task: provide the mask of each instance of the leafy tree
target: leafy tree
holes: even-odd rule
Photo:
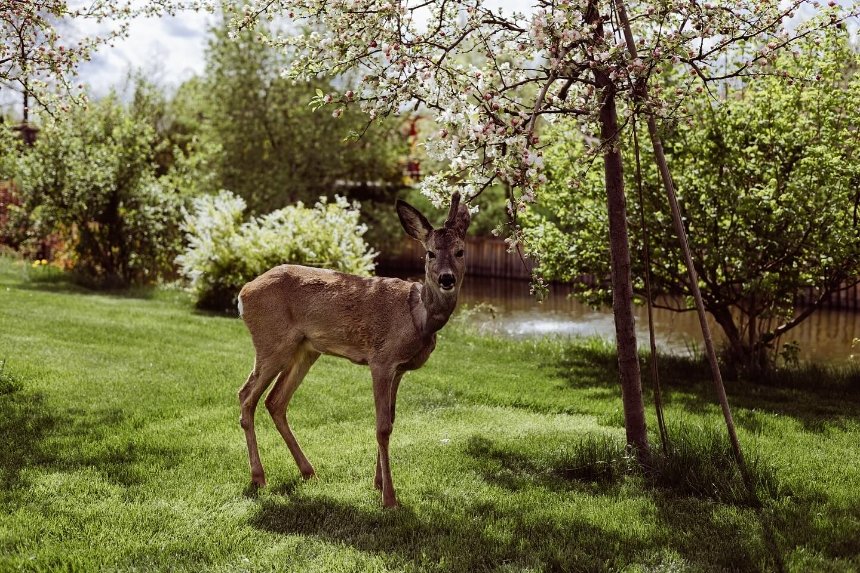
[[[783,25],[805,2],[772,0],[631,2],[633,32],[621,28],[623,2],[536,0],[530,18],[521,13],[506,14],[478,0],[462,0],[437,3],[401,1],[385,2],[280,1],[255,0],[248,5],[240,25],[252,25],[257,16],[277,7],[309,29],[306,33],[273,40],[298,56],[292,63],[293,77],[307,79],[320,73],[337,74],[359,69],[363,82],[357,94],[343,92],[329,99],[336,109],[357,105],[372,118],[399,113],[405,106],[422,106],[436,117],[439,129],[425,144],[433,156],[451,159],[450,171],[426,178],[422,188],[441,205],[457,185],[470,202],[498,179],[509,188],[509,214],[513,223],[511,245],[519,245],[516,214],[534,200],[544,178],[538,130],[542,118],[581,117],[603,156],[612,287],[621,386],[628,443],[643,456],[648,450],[633,315],[626,203],[620,139],[627,118],[644,105],[651,117],[672,117],[679,102],[699,83],[758,73],[755,66],[799,37],[838,21],[842,16],[834,6],[792,35]],[[688,70],[677,92],[647,91],[651,73],[678,63]],[[725,73],[714,71],[733,54],[747,54]],[[642,57],[630,58],[630,35],[639,40]],[[482,61],[469,63],[467,54],[480,54]]]
[[[65,237],[74,253],[74,269],[82,280],[101,286],[117,286],[154,281],[169,273],[180,242],[179,223],[183,199],[181,191],[167,186],[169,180],[157,178],[153,161],[155,133],[145,120],[131,114],[112,96],[85,108],[77,108],[62,117],[46,122],[34,146],[22,157],[18,175],[25,209],[29,212],[36,232],[42,235],[57,231]]]
[[[674,179],[685,208],[685,222],[706,308],[724,332],[728,345],[726,356],[734,367],[766,368],[773,359],[772,344],[808,317],[834,293],[860,281],[860,144],[856,131],[860,121],[860,78],[856,73],[860,59],[843,34],[832,33],[823,40],[805,42],[798,55],[782,55],[773,65],[773,74],[753,82],[723,85],[723,98],[717,101],[705,94],[687,104],[694,116],[667,126],[666,152],[675,168]],[[570,157],[582,154],[583,140],[571,124],[562,124],[553,132],[551,148],[546,154],[549,183],[543,193],[540,213],[532,218],[527,234],[533,249],[541,258],[542,277],[578,282],[583,296],[593,303],[607,303],[606,226],[596,174],[572,177]],[[656,170],[647,169],[643,188],[652,255],[652,284],[658,293],[681,297],[692,296],[687,276],[678,261],[676,241],[663,208],[663,195]],[[643,249],[639,204],[634,201],[631,216],[634,248]],[[794,302],[810,288],[817,294],[813,303],[797,311]],[[634,261],[634,274],[642,278],[646,270],[641,257]],[[644,285],[640,279],[634,283],[636,291],[644,296]],[[680,311],[692,309],[684,303],[667,307]],[[635,188],[632,169],[627,170],[628,184]],[[816,78],[787,84],[785,78]]]
[[[270,29],[262,24],[229,37],[229,26],[225,23],[211,30],[203,92],[183,94],[197,99],[205,120],[204,129],[209,139],[220,147],[217,164],[221,188],[230,189],[245,199],[251,212],[266,212],[300,200],[308,202],[336,191],[352,198],[393,204],[391,193],[403,187],[402,160],[406,152],[405,138],[399,133],[397,123],[371,127],[359,141],[345,141],[350,133],[364,130],[367,122],[359,112],[335,113],[314,110],[307,105],[313,94],[332,90],[333,82],[322,80],[295,82],[282,76],[282,71],[288,62],[283,53],[256,40],[261,35],[271,34]],[[339,85],[347,84],[350,78],[339,78]]]
[[[133,89],[128,107],[131,114],[149,125],[154,132],[153,155],[156,176],[165,178],[168,187],[182,189],[184,194],[190,196],[217,193],[220,189],[220,181],[216,167],[220,157],[221,147],[200,129],[200,120],[204,114],[200,96],[206,89],[200,78],[195,78],[184,83],[174,97],[168,97],[162,88],[138,74],[131,78]]]

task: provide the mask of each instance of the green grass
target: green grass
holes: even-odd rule
[[[312,370],[291,404],[291,422],[319,477],[304,483],[263,407],[256,425],[269,486],[257,492],[250,489],[245,444],[238,422],[237,392],[254,358],[245,328],[238,319],[195,312],[182,292],[165,290],[119,295],[95,294],[67,285],[61,276],[34,281],[22,265],[0,258],[0,447],[0,571],[168,570],[173,571],[720,571],[727,570],[856,571],[860,565],[860,397],[855,378],[805,383],[797,374],[786,387],[768,383],[733,383],[729,389],[741,437],[763,506],[748,503],[725,445],[720,414],[700,363],[669,358],[663,360],[672,445],[670,457],[656,456],[656,474],[642,477],[623,449],[624,431],[611,349],[598,342],[520,342],[476,337],[457,325],[442,332],[436,352],[424,369],[407,375],[401,387],[391,451],[395,483],[403,508],[383,512],[373,484],[375,445],[369,371],[341,360],[323,357]]]

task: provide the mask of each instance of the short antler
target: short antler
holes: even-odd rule
[[[444,224],[445,228],[450,228],[455,226],[460,201],[461,197],[459,190],[452,195],[450,209],[446,220]]]

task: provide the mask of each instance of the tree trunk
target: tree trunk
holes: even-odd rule
[[[601,134],[601,144],[604,151],[605,184],[608,211],[612,294],[620,380],[626,432],[628,446],[634,448],[639,461],[644,467],[649,467],[649,451],[635,329],[635,320],[632,307],[633,295],[622,157],[619,148],[619,129],[615,98],[616,88],[604,69],[594,68],[595,81],[602,95],[600,114]],[[585,15],[586,22],[595,26],[595,38],[603,38],[603,24],[596,1],[588,4]]]
[[[717,323],[722,329],[728,343],[728,347],[724,362],[727,369],[727,374],[733,379],[737,379],[740,372],[754,374],[768,370],[772,364],[772,360],[768,357],[768,346],[758,335],[756,328],[757,314],[749,314],[746,338],[736,322],[733,313],[726,307],[708,309]]]
[[[716,322],[721,328],[726,338],[729,347],[724,352],[728,353],[724,357],[724,363],[727,378],[732,379],[738,379],[739,368],[746,360],[746,352],[742,335],[736,324],[733,316],[730,310],[726,307],[721,307],[717,308],[709,308],[708,310],[714,318]]]
[[[633,294],[628,234],[626,202],[623,179],[623,164],[617,141],[618,127],[615,100],[612,88],[608,87],[600,114],[602,143],[606,149],[604,153],[605,184],[608,209],[612,292],[618,356],[618,360],[627,442],[636,449],[640,461],[647,462],[648,444],[635,329],[635,320],[632,307]]]
[[[743,355],[743,343],[742,336],[740,331],[735,323],[733,315],[727,307],[720,307],[716,308],[709,308],[708,310],[714,318],[718,325],[722,328],[729,346],[730,351],[738,356]]]

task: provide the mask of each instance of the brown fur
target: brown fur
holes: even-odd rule
[[[454,309],[465,269],[464,238],[469,222],[468,210],[460,204],[456,193],[444,228],[435,231],[419,212],[405,202],[398,202],[397,209],[405,231],[424,245],[428,252],[424,284],[389,278],[366,278],[328,270],[292,265],[282,265],[272,269],[245,285],[239,296],[242,316],[250,332],[256,353],[254,369],[239,392],[241,420],[248,446],[252,480],[258,487],[266,484],[254,430],[254,412],[260,397],[272,380],[278,377],[266,400],[266,406],[304,477],[313,477],[314,470],[302,451],[287,422],[286,410],[293,393],[320,354],[339,356],[371,368],[375,400],[378,450],[375,486],[383,492],[383,504],[388,507],[397,505],[388,459],[388,444],[394,421],[397,389],[404,372],[420,368],[427,360],[435,347],[437,331],[444,326]]]

